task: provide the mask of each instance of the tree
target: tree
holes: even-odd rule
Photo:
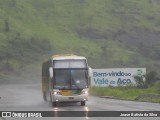
[[[134,76],[135,81],[137,85],[137,87],[142,88],[147,88],[147,85],[145,79],[144,81],[144,76]]]
[[[157,78],[157,73],[154,71],[149,72],[146,76],[146,83],[148,86],[152,86],[158,79]]]
[[[135,81],[137,85],[137,87],[142,88],[146,88],[155,84],[159,79],[157,77],[157,73],[154,71],[152,71],[150,72],[144,76],[134,76]]]
[[[10,32],[10,28],[8,20],[5,20],[4,27],[4,31],[6,32]]]

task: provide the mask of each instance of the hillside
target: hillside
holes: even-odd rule
[[[58,53],[72,53],[88,57],[89,63],[93,68],[124,67],[147,67],[149,70],[160,71],[160,39],[160,15],[159,17],[160,9],[160,4],[159,0],[86,0],[16,0],[0,0],[0,71],[1,73],[0,77],[8,76],[8,72],[14,74],[26,68],[26,66],[32,66],[38,62],[39,66],[46,56]]]

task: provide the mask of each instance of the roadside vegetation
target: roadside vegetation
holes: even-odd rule
[[[58,53],[71,53],[84,56],[88,59],[89,65],[94,68],[141,67],[146,67],[148,72],[153,70],[160,74],[160,40],[159,42],[160,34],[160,15],[159,17],[160,9],[160,2],[157,0],[105,0],[0,0],[0,82],[9,79],[10,75],[20,72],[18,76],[23,70],[29,66],[37,66],[33,64],[40,64],[49,55]],[[35,72],[41,72],[41,69]]]
[[[144,101],[153,102],[160,102],[160,80],[158,77],[157,79],[156,73],[152,71],[153,72],[148,73],[145,78],[146,78],[145,82],[143,79],[137,77],[137,76],[135,77],[137,85],[135,86],[121,86],[115,87],[111,86],[107,87],[96,87],[94,86],[90,88],[90,95],[102,97],[103,96],[109,98],[117,99],[130,100]]]

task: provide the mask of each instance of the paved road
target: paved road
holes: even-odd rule
[[[89,100],[86,105],[87,106],[80,106],[80,103],[72,103],[59,104],[59,106],[54,108],[52,107],[51,106],[49,102],[45,102],[42,100],[41,87],[40,85],[0,85],[0,111],[58,111],[71,111],[71,113],[75,114],[72,111],[160,111],[160,104],[158,103],[137,102],[133,101],[116,100],[112,99],[101,98],[90,96]],[[131,117],[130,120],[156,120],[160,120],[160,118],[156,117]],[[51,117],[49,118],[39,118],[36,120],[43,119],[41,120],[65,119],[69,119],[67,120],[73,119],[80,120],[83,118],[79,117],[75,117],[77,118],[71,117],[64,118],[62,117],[53,118]],[[121,118],[115,117],[108,117],[106,118],[108,119],[117,120],[128,120],[128,118],[124,117],[119,117]],[[106,119],[103,117],[85,117],[82,119],[96,119],[94,120]],[[0,118],[3,120],[16,120],[21,119],[23,118]],[[30,118],[31,119],[35,120],[35,118]],[[25,118],[28,120],[29,118]]]

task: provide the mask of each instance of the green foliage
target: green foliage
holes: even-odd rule
[[[157,72],[153,71],[149,72],[146,76],[146,84],[149,86],[151,86],[155,84],[158,80],[157,76]]]
[[[19,65],[24,67],[24,63],[27,64],[32,62],[30,61],[36,61],[40,60],[40,56],[47,55],[53,53],[72,53],[87,56],[89,63],[93,68],[112,67],[132,67],[147,66],[148,69],[152,66],[152,68],[160,71],[156,66],[160,65],[158,54],[159,55],[159,35],[160,28],[159,25],[160,18],[158,15],[160,11],[160,3],[154,0],[133,0],[135,1],[127,0],[80,0],[9,0],[0,0],[0,43],[0,68],[3,68],[3,66],[8,65],[10,69],[17,69]],[[156,43],[158,45],[155,47],[154,47]]]
[[[157,72],[153,71],[151,71],[144,76],[134,76],[134,78],[138,88],[146,88],[152,86],[158,81],[160,80],[157,78],[158,73],[157,75]]]
[[[5,25],[4,30],[5,32],[9,32],[10,31],[10,27],[9,24],[7,20],[5,20]]]
[[[134,79],[136,83],[138,88],[146,88],[147,87],[146,80],[145,82],[144,77],[140,76],[134,76]]]
[[[22,37],[21,37],[19,33],[17,33],[15,37],[9,38],[6,45],[1,48],[2,52],[2,54],[0,56],[0,60],[3,61],[4,64],[5,62],[6,70],[13,71],[16,69],[18,69],[16,66],[18,65],[19,67],[26,64],[33,62],[35,59],[36,61],[38,60],[42,57],[41,54],[48,54],[48,51],[52,50],[49,42],[47,39],[32,38],[26,39]]]
[[[151,58],[156,60],[160,60],[160,46],[159,48],[160,45],[156,45],[151,48],[152,50],[150,53]]]
[[[156,90],[157,88],[157,93],[160,94],[160,80],[159,80],[154,84],[155,88]]]
[[[157,84],[151,87],[145,89],[143,88],[138,88],[134,86],[120,87],[121,86],[117,87],[111,87],[113,86],[107,87],[90,87],[90,95],[101,96],[113,96],[113,98],[121,99],[130,100],[135,100],[135,98],[137,98],[139,96],[146,94],[159,94],[159,83],[157,83]],[[157,99],[152,101],[149,99],[144,100],[147,101],[152,102],[156,101],[157,103]],[[158,102],[160,102],[159,98],[158,97]]]

